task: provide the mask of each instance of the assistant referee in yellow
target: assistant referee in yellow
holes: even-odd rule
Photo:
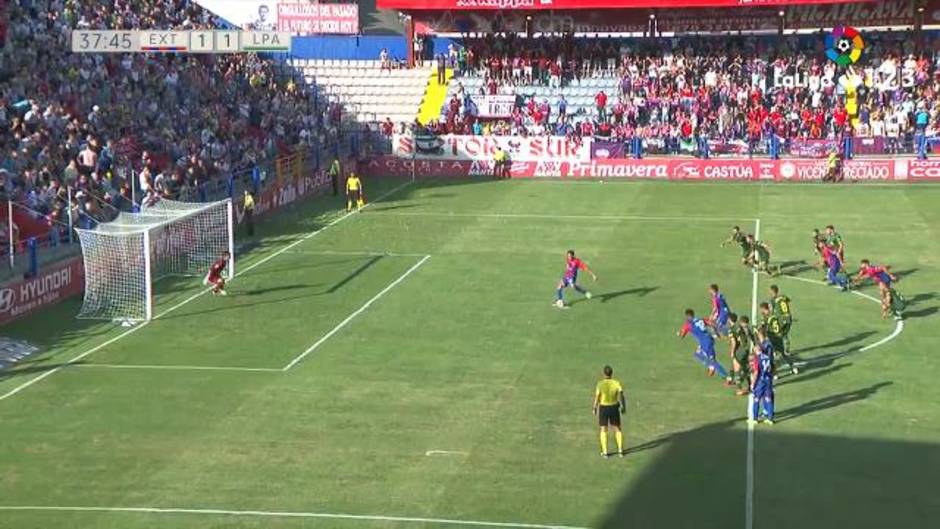
[[[364,205],[364,199],[362,185],[361,181],[355,173],[350,173],[346,182],[347,208],[346,207],[347,212],[351,212],[354,201],[358,210],[361,210]]]
[[[600,441],[601,453],[603,457],[609,457],[608,449],[608,427],[612,428],[615,432],[616,443],[618,448],[617,455],[624,457],[623,442],[623,436],[621,428],[621,414],[625,409],[625,399],[621,383],[612,377],[613,371],[612,367],[608,365],[603,368],[604,378],[597,383],[592,407],[593,413],[597,416],[600,429]]]

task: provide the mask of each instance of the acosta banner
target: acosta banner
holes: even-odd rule
[[[780,6],[804,4],[837,4],[872,0],[377,0],[376,5],[378,9],[409,10],[536,10],[647,8],[716,7]]]
[[[466,135],[416,136],[397,134],[393,136],[393,154],[398,157],[407,158],[415,157],[433,159],[480,161],[491,161],[498,146],[508,153],[511,161],[567,161],[571,160],[588,161],[591,157],[591,138],[578,141],[559,136],[519,137],[511,136],[476,136]]]
[[[784,182],[821,181],[827,172],[827,160],[807,159],[773,160],[739,159],[734,160],[657,158],[635,160],[613,159],[580,161],[568,160],[512,161],[510,173],[513,178],[537,178],[542,177],[600,179],[658,179],[663,180]],[[453,178],[484,177],[493,176],[493,163],[489,160],[441,160],[421,158],[414,160],[388,156],[369,159],[361,168],[364,176],[377,177],[424,178]],[[886,159],[853,159],[843,163],[843,175],[846,181],[933,181],[940,182],[940,160]]]
[[[2,325],[56,303],[68,297],[81,293],[83,289],[83,267],[81,258],[75,258],[66,262],[53,266],[41,271],[37,277],[16,282],[0,287],[0,325]]]

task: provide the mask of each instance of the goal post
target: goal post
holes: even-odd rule
[[[145,321],[153,318],[154,284],[161,279],[171,276],[202,276],[222,253],[228,251],[231,259],[227,268],[229,279],[234,275],[234,222],[231,200],[209,203],[191,203],[161,200],[137,213],[121,213],[113,221],[100,224],[93,230],[77,230],[82,248],[85,278],[84,300],[78,318]]]

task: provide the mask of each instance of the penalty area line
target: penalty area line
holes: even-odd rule
[[[128,364],[124,365],[120,364],[103,364],[99,363],[87,364],[76,363],[69,367],[88,368],[115,369],[158,370],[183,371],[202,371],[257,372],[282,372],[281,368],[240,367],[238,366],[207,366],[185,365],[148,365]]]
[[[65,506],[64,506],[0,506],[0,511],[13,512],[18,511],[27,512],[119,513],[190,515],[244,517],[269,518],[295,518],[390,522],[395,523],[428,524],[473,527],[487,527],[521,529],[588,529],[583,527],[511,522],[497,522],[440,518],[409,517],[405,516],[364,515],[338,513],[299,512],[289,511],[232,510],[216,509],[138,507]]]
[[[73,365],[92,354],[144,328],[152,322],[182,307],[208,293],[212,289],[203,289],[156,315],[152,319],[144,322],[121,333],[96,346],[81,353],[58,366],[36,376],[13,388],[0,396],[0,402],[43,380],[58,372],[62,369]],[[322,227],[310,232],[303,237],[279,249],[273,253],[236,272],[235,277],[243,274],[290,250],[300,244],[314,237],[323,231],[351,217],[356,212],[347,212]],[[413,182],[406,182],[379,196],[376,200],[365,205],[364,209],[400,191]]]
[[[403,281],[431,258],[431,255],[426,255],[401,275],[337,325],[308,348],[288,363],[282,370],[288,371],[317,349],[334,335],[340,331],[354,319],[369,308],[372,304]]]

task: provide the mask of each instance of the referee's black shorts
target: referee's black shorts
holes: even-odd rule
[[[598,411],[598,416],[599,426],[603,427],[610,426],[614,426],[621,427],[621,417],[619,405],[609,405],[611,406],[600,405]]]
[[[347,190],[347,198],[351,200],[357,200],[357,201],[361,199],[361,188],[359,189],[351,190]]]

